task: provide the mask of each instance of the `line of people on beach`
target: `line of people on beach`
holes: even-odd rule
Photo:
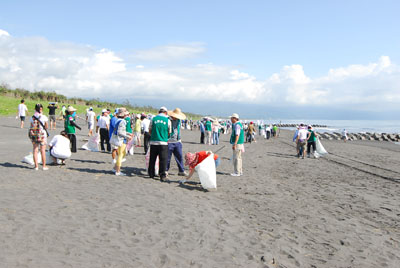
[[[193,129],[196,124],[191,120],[187,120],[185,114],[178,108],[170,111],[165,107],[161,107],[157,115],[136,114],[132,118],[128,110],[122,107],[115,110],[113,115],[109,109],[103,109],[100,116],[96,116],[91,107],[87,110],[86,119],[89,138],[97,134],[100,138],[100,144],[101,152],[110,152],[114,166],[112,170],[117,177],[127,175],[121,171],[121,167],[130,148],[140,146],[141,142],[140,136],[144,135],[144,153],[148,159],[147,176],[154,179],[158,173],[160,181],[168,181],[168,174],[173,154],[178,166],[178,176],[185,177],[180,182],[185,183],[187,179],[191,178],[194,172],[194,168],[210,155],[214,155],[215,168],[220,164],[220,157],[211,151],[189,152],[184,156],[182,148],[181,133],[182,128]],[[49,156],[59,164],[64,165],[66,159],[70,158],[72,153],[77,153],[76,129],[82,129],[76,122],[78,116],[74,107],[70,106],[62,108],[62,117],[64,121],[64,128],[59,135],[55,135],[50,142],[47,141],[49,136],[48,129],[49,118],[43,112],[43,104],[37,103],[34,109],[34,113],[30,120],[29,137],[33,146],[33,155],[34,169],[39,170],[39,162],[38,155],[40,155],[43,170],[49,169],[46,163],[46,146],[50,145]],[[232,159],[234,171],[231,176],[243,176],[242,161],[242,155],[244,151],[245,131],[238,114],[233,114],[228,122],[222,122],[214,125],[213,143],[218,146],[220,129],[226,134],[230,128],[231,136],[230,141],[233,153]],[[185,166],[189,167],[189,174],[185,170]],[[55,103],[50,105],[54,106],[58,109]],[[205,123],[212,121],[206,119]]]

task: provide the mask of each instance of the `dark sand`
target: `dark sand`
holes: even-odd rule
[[[111,155],[80,150],[62,167],[51,166],[49,171],[34,171],[31,166],[20,162],[32,149],[27,134],[27,128],[20,130],[16,119],[3,117],[0,120],[0,174],[0,267],[364,267],[400,267],[400,145],[384,142],[361,141],[355,142],[323,141],[323,145],[332,154],[322,159],[296,159],[290,131],[282,131],[279,138],[266,141],[258,137],[258,143],[245,144],[246,152],[243,157],[244,177],[231,177],[232,167],[229,161],[231,153],[227,135],[221,135],[221,146],[199,145],[199,131],[183,131],[183,151],[215,150],[225,145],[220,154],[223,159],[217,175],[218,190],[206,192],[196,183],[179,186],[176,163],[172,164],[170,184],[145,178],[143,148],[138,148],[134,156],[129,156],[121,169],[130,176],[118,177],[111,173]],[[86,136],[85,129],[78,134],[78,147]],[[198,182],[196,174],[193,181]]]

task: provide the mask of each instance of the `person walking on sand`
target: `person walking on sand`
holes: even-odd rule
[[[167,181],[167,174],[166,172],[168,156],[168,139],[170,132],[171,126],[171,122],[168,118],[167,113],[168,111],[166,107],[160,107],[158,115],[153,117],[149,128],[150,138],[150,157],[149,161],[148,174],[150,178],[155,178],[155,165],[157,157],[158,155],[159,159],[159,169],[160,181]]]
[[[298,147],[298,151],[299,153],[298,157],[300,158],[300,156],[304,159],[305,157],[307,140],[308,132],[303,123],[300,124],[300,125],[298,134],[296,139],[296,143]]]
[[[66,111],[66,117],[64,123],[65,132],[66,132],[70,141],[71,147],[71,151],[72,153],[76,153],[77,151],[77,145],[75,133],[76,133],[76,129],[77,127],[80,131],[82,129],[75,123],[75,119],[73,115],[76,111],[72,106],[69,106],[67,110]]]
[[[38,153],[40,149],[42,161],[43,170],[48,170],[48,167],[46,165],[46,149],[48,133],[47,134],[48,123],[48,119],[43,113],[43,105],[39,103],[35,105],[35,112],[30,121],[30,125],[29,136],[31,140],[33,147],[33,151],[34,169],[38,171]]]
[[[50,129],[56,129],[56,109],[60,108],[59,107],[56,103],[52,102],[54,103],[49,103],[48,107],[47,107],[49,111],[49,117],[50,125]]]
[[[113,171],[115,171],[115,175],[118,176],[126,176],[126,174],[122,172],[121,171],[121,166],[124,158],[126,154],[126,147],[128,142],[133,138],[133,134],[131,134],[127,133],[126,128],[127,122],[125,119],[129,114],[129,113],[126,109],[126,108],[121,107],[123,108],[119,108],[117,115],[116,113],[117,120],[112,134],[112,138],[114,141],[114,136],[117,141],[118,142],[117,153],[117,158]],[[116,144],[112,144],[116,146],[117,146]]]
[[[146,155],[149,148],[150,136],[149,131],[150,121],[146,116],[144,113],[142,113],[141,118],[142,124],[141,122],[141,127],[143,131],[144,141],[144,154]]]
[[[172,111],[168,111],[168,115],[170,116],[171,120],[171,133],[168,140],[168,149],[167,172],[169,171],[171,159],[173,154],[179,169],[178,176],[185,176],[187,175],[184,170],[183,155],[182,151],[181,134],[181,123],[187,116],[183,113],[182,113],[180,108],[176,108],[176,109]]]
[[[239,176],[243,175],[242,166],[242,152],[244,152],[244,131],[243,126],[239,120],[239,115],[235,113],[231,115],[232,128],[232,132],[230,140],[230,144],[232,144],[233,156],[232,158],[234,167],[234,173],[231,174],[231,176]]]
[[[212,144],[215,145],[219,145],[219,137],[220,125],[218,121],[219,120],[215,120],[212,125]]]
[[[211,145],[212,137],[212,123],[210,119],[208,118],[206,118],[205,128],[206,136],[206,143],[207,145]]]
[[[20,121],[20,128],[24,128],[24,122],[26,117],[28,113],[28,109],[25,103],[24,99],[22,99],[20,104],[18,105],[17,118],[18,119],[19,117]]]
[[[200,143],[203,144],[205,143],[204,138],[205,140],[205,127],[203,122],[201,121],[199,121],[199,127],[201,135],[200,139]]]
[[[313,152],[315,155],[316,149],[316,140],[317,135],[312,128],[312,126],[310,125],[308,125],[307,146],[307,157],[310,158],[311,151],[311,147],[313,148]]]
[[[342,134],[342,139],[345,143],[348,139],[347,132],[346,128],[345,130],[344,128],[341,134]]]
[[[134,129],[135,141],[136,147],[140,147],[141,145],[141,123],[140,114],[136,114],[136,119]]]
[[[89,129],[88,136],[93,136],[93,132],[95,121],[95,116],[96,116],[95,112],[94,112],[92,107],[90,107],[86,115],[86,121],[88,125],[88,131]]]
[[[99,119],[97,128],[101,129],[100,130],[100,139],[101,151],[104,152],[105,152],[105,148],[104,143],[106,143],[107,148],[107,152],[111,152],[111,146],[109,141],[110,139],[109,131],[110,127],[110,117],[108,116],[108,112],[106,109],[102,109],[102,114]]]

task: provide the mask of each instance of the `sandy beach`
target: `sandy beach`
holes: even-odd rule
[[[180,186],[177,165],[173,159],[169,183],[163,183],[146,177],[143,147],[137,148],[134,156],[128,156],[121,169],[129,175],[119,178],[112,173],[111,155],[80,150],[63,166],[51,166],[49,171],[36,170],[21,161],[32,149],[26,129],[20,129],[14,117],[1,117],[0,122],[1,139],[0,162],[0,267],[364,267],[400,267],[400,146],[390,142],[364,141],[341,142],[324,140],[323,144],[331,155],[318,159],[297,159],[291,132],[282,130],[276,139],[264,140],[259,135],[256,143],[246,144],[243,159],[244,176],[234,177],[228,175],[234,170],[229,160],[232,153],[228,135],[221,135],[220,146],[199,145],[200,132],[182,131],[183,151],[216,150],[225,146],[218,154],[223,158],[217,170],[217,191],[204,191],[198,183],[197,175],[186,185]],[[79,148],[88,133],[82,122],[77,122],[84,129],[77,134]],[[52,138],[60,129],[50,132]]]

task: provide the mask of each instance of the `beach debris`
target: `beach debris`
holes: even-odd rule
[[[264,262],[266,261],[264,256],[261,256],[261,261]]]

